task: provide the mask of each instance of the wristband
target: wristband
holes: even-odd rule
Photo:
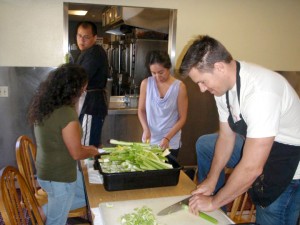
[[[169,142],[170,142],[170,139],[166,137],[162,137],[165,139]]]

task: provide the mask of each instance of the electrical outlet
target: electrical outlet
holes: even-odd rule
[[[0,86],[0,97],[8,97],[8,86]]]

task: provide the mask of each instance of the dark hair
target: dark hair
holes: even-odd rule
[[[169,56],[167,52],[163,51],[161,51],[155,50],[157,51],[152,51],[148,52],[147,56],[146,57],[146,63],[145,65],[148,69],[151,65],[156,64],[161,64],[164,68],[169,69],[172,67],[171,61]]]
[[[228,51],[220,42],[215,39],[211,37],[206,35],[207,36],[199,36],[192,44],[187,51],[183,58],[180,68],[180,72],[183,76],[187,76],[191,69],[194,68],[198,69],[200,71],[204,71],[209,72],[213,70],[215,62],[221,62],[230,63],[233,59],[231,55]]]
[[[35,124],[39,124],[56,109],[62,106],[66,105],[71,106],[75,106],[76,101],[78,100],[82,92],[83,87],[87,84],[88,80],[88,76],[83,68],[78,65],[70,64],[64,64],[56,69],[51,71],[48,76],[46,80],[41,83],[32,99],[31,103],[29,107],[28,116],[28,120],[31,125]]]
[[[92,30],[92,32],[93,36],[97,35],[97,28],[96,24],[90,21],[82,21],[78,23],[76,27],[76,32],[77,32],[79,27],[81,26],[86,29],[90,27]]]

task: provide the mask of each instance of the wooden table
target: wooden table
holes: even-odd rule
[[[162,187],[151,188],[130,190],[118,191],[111,191],[109,192],[105,190],[103,184],[93,184],[89,183],[87,166],[85,165],[84,161],[81,161],[81,165],[85,186],[88,203],[89,208],[93,208],[98,207],[99,203],[111,201],[135,200],[138,199],[153,198],[173,196],[186,195],[190,194],[196,187],[195,183],[181,170],[178,185],[174,186]]]

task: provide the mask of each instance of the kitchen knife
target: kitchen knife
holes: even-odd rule
[[[162,210],[156,215],[161,216],[162,216],[170,214],[176,212],[180,210],[182,210],[184,205],[189,205],[189,200],[191,197],[191,196],[178,202]]]
[[[185,208],[183,207],[189,205],[189,200],[191,197],[191,196],[178,202],[164,209],[157,213],[158,216],[162,216],[174,213],[175,212],[179,211]],[[199,216],[204,219],[212,223],[217,224],[218,224],[218,220],[202,212],[199,212]]]

